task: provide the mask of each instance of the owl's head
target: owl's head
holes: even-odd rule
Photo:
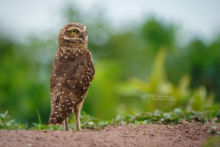
[[[77,46],[82,46],[87,47],[88,41],[88,34],[86,30],[86,28],[83,24],[77,23],[71,23],[66,25],[61,29],[61,30],[59,34],[58,41],[59,45],[64,46],[70,47]]]

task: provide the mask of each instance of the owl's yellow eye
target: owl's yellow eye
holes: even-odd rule
[[[74,34],[78,34],[79,31],[76,29],[74,29],[70,31],[72,32],[70,33]]]

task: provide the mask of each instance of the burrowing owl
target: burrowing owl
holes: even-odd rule
[[[51,106],[51,112],[49,120],[50,124],[60,124],[65,120],[65,129],[68,130],[68,117],[73,111],[76,121],[76,130],[80,130],[80,112],[87,92],[95,73],[94,66],[92,60],[90,51],[87,49],[88,39],[88,34],[84,25],[77,23],[71,23],[64,26],[61,30],[58,37],[58,48],[52,68],[51,75],[50,84]]]

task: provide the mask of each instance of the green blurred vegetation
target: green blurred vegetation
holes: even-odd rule
[[[76,22],[84,23],[87,27],[89,34],[89,48],[92,52],[95,64],[96,74],[93,82],[89,90],[83,109],[88,114],[103,119],[110,119],[118,115],[136,114],[146,112],[153,112],[157,109],[162,110],[167,112],[179,108],[189,111],[194,110],[203,111],[211,107],[215,107],[219,108],[220,94],[220,35],[216,37],[208,43],[200,38],[192,38],[188,43],[182,44],[178,37],[178,26],[160,20],[153,17],[145,19],[142,24],[133,24],[120,30],[111,26],[110,23],[101,12],[91,13],[87,15],[78,13],[80,11],[69,6],[65,6],[62,13],[63,23]],[[42,123],[47,123],[50,112],[49,82],[51,66],[57,47],[57,35],[54,31],[41,37],[31,36],[23,43],[15,41],[3,34],[0,35],[0,112],[8,111],[18,122],[27,123],[39,122],[39,115]]]
[[[220,146],[220,136],[215,136],[211,137],[207,140],[203,146],[204,147],[216,147]]]

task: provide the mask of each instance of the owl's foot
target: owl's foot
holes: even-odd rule
[[[76,131],[80,131],[81,129],[80,125],[76,125]]]

